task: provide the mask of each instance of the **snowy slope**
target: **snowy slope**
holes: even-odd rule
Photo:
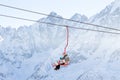
[[[70,31],[69,45],[67,49],[67,51],[70,57],[71,61],[70,65],[66,67],[60,67],[62,68],[58,71],[54,71],[52,66],[50,65],[54,62],[59,59],[60,56],[62,55],[63,49],[65,45],[65,28],[60,27],[62,28],[56,26],[43,24],[36,23],[30,26],[24,26],[17,28],[19,29],[9,28],[11,27],[6,28],[0,27],[0,76],[0,80],[119,80],[120,70],[120,41],[120,35],[116,35],[100,33],[71,29],[69,29]],[[89,19],[85,16],[84,15],[76,14],[75,15],[71,17],[71,19],[84,22],[88,22],[102,25],[116,28],[120,29],[120,0],[117,0],[111,4],[99,13]],[[92,26],[89,26],[73,22],[67,21],[62,19],[62,17],[58,15],[54,12],[51,12],[50,15],[61,17],[61,19],[54,18],[49,16],[41,19],[39,21],[47,22],[51,23],[69,25],[79,27],[88,27],[94,29],[99,29]]]
[[[4,41],[3,40],[2,36],[0,36],[0,42]]]
[[[39,68],[48,57],[49,56],[51,56],[52,51],[57,48],[58,48],[62,43],[64,47],[65,35],[65,28],[59,28],[55,26],[55,28],[54,29],[51,25],[41,24],[36,23],[28,27],[26,26],[21,27],[17,29],[12,28],[8,27],[6,28],[0,27],[1,42],[0,43],[0,67],[1,79],[9,80],[13,79],[16,80],[24,80],[28,78],[33,72]],[[53,23],[63,24],[67,24],[67,22],[62,19],[58,19],[48,16],[48,17],[40,19],[40,21],[43,21]],[[58,16],[56,13],[52,12],[51,11],[50,15]],[[18,79],[17,78],[18,76],[22,76]],[[79,17],[78,17],[75,18],[79,20]],[[1,76],[3,75],[7,76],[5,77]],[[76,15],[73,16],[79,16],[78,14]],[[83,19],[80,17],[81,20],[85,20]],[[4,40],[1,39],[3,38]],[[8,66],[9,64],[9,68]],[[60,34],[57,34],[58,33]]]

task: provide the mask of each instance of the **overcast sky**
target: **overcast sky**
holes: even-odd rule
[[[9,5],[11,6],[15,6],[21,8],[27,9],[40,12],[48,14],[53,11],[65,18],[69,18],[73,16],[76,13],[82,14],[83,16],[83,14],[87,16],[88,17],[90,17],[96,14],[97,13],[98,13],[108,5],[115,0],[0,0],[0,3],[3,4]],[[37,20],[44,16],[34,14],[25,12],[12,9],[8,8],[7,8],[0,6],[0,14],[2,14],[14,16],[26,18],[31,19]],[[5,27],[9,26],[17,28],[17,27],[25,25],[30,25],[34,23],[32,22],[25,21],[13,19],[2,17],[0,15],[0,25],[4,26]]]

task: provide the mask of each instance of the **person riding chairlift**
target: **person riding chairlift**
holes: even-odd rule
[[[55,66],[54,70],[59,70],[61,65],[63,66],[67,66],[68,65],[70,60],[67,54],[65,53],[63,53],[63,57],[62,58],[61,56],[59,61],[55,63],[54,68]]]
[[[53,67],[56,67],[53,69],[58,70],[59,70],[61,65],[65,66],[69,64],[70,60],[68,55],[66,53],[66,49],[68,45],[69,37],[69,30],[67,25],[66,27],[66,36],[67,34],[66,41],[67,41],[64,49],[63,57],[61,57],[59,61],[57,61],[54,65],[53,63]]]

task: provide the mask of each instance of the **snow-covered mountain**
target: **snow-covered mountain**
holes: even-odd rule
[[[0,80],[119,80],[120,70],[120,39],[119,35],[110,34],[93,32],[89,31],[85,31],[73,29],[68,29],[70,30],[69,45],[67,49],[67,52],[70,57],[71,62],[69,66],[65,67],[61,67],[61,69],[57,71],[53,70],[53,68],[51,64],[58,60],[59,58],[62,54],[64,49],[65,43],[66,33],[66,29],[62,27],[61,28],[56,26],[46,24],[36,23],[30,26],[23,26],[16,29],[10,27],[4,28],[5,27],[0,27]],[[71,17],[71,19],[79,21],[93,23],[120,29],[120,0],[115,0],[114,2],[109,5],[103,10],[99,13],[93,16],[89,19],[85,16],[80,14],[76,14]],[[47,22],[51,23],[69,25],[69,26],[82,27],[95,29],[104,30],[104,29],[97,28],[93,26],[84,25],[79,23],[72,22],[62,19],[63,18],[54,12],[51,12],[50,15],[61,17],[61,19],[55,18],[50,16],[43,18],[38,21],[43,22]]]

